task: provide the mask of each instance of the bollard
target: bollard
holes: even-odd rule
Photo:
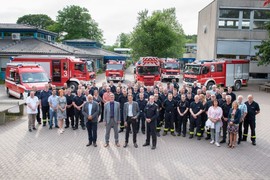
[[[5,118],[6,114],[6,111],[2,111],[1,113],[0,111],[0,125],[1,125],[5,124],[6,120],[6,116]]]

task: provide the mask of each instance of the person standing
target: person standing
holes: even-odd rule
[[[133,96],[132,94],[128,94],[128,102],[125,103],[124,106],[123,114],[124,118],[125,125],[126,129],[125,140],[124,148],[127,147],[128,143],[130,130],[132,124],[133,137],[133,141],[135,149],[136,148],[138,148],[137,141],[137,121],[140,111],[139,112],[139,107],[137,102],[133,101]]]
[[[72,101],[73,103],[74,96],[75,95],[71,94],[71,89],[69,88],[65,91],[67,91],[67,94],[65,95],[67,103],[66,110],[66,124],[65,128],[69,128],[70,123],[71,125],[71,127],[74,128],[74,107]]]
[[[227,132],[228,122],[228,117],[230,109],[232,106],[231,97],[230,95],[226,95],[226,102],[222,105],[223,115],[222,119],[223,127],[222,125],[223,129],[223,137],[222,141],[219,142],[221,143],[226,143]]]
[[[93,142],[93,145],[95,147],[97,147],[97,142],[96,144],[97,138],[97,125],[99,113],[99,105],[95,100],[94,102],[93,97],[90,93],[87,98],[88,101],[83,105],[82,112],[84,116],[85,122],[87,128],[88,134],[88,144],[85,146],[91,146]]]
[[[105,143],[104,147],[108,147],[109,146],[110,132],[112,128],[114,129],[114,133],[115,143],[117,147],[120,147],[119,141],[118,130],[118,125],[120,122],[120,105],[118,102],[114,101],[115,98],[113,93],[111,93],[110,96],[110,101],[105,104],[104,105],[104,119],[106,127],[105,139]]]
[[[82,92],[79,88],[77,91],[77,96],[75,96],[72,103],[73,103],[74,109],[75,118],[76,122],[75,120],[75,125],[73,129],[74,130],[78,129],[79,119],[80,119],[82,129],[85,130],[84,118],[82,112],[82,108],[86,100],[85,96],[83,94],[82,96]]]
[[[238,132],[239,124],[241,116],[241,111],[238,107],[238,105],[237,101],[235,101],[232,103],[232,107],[229,112],[228,117],[228,125],[229,139],[229,147],[234,148],[235,146],[237,136]]]
[[[157,136],[160,137],[161,125],[161,118],[160,113],[162,109],[162,104],[159,97],[159,94],[155,93],[154,96],[154,102],[158,107],[159,117],[157,119],[157,126],[156,130],[157,132]]]
[[[189,109],[189,104],[187,100],[186,102],[186,97],[183,93],[183,95],[181,95],[181,99],[178,104],[177,107],[178,116],[177,116],[179,120],[177,121],[179,122],[178,129],[179,127],[178,132],[178,136],[181,136],[181,132],[183,137],[187,136],[186,135],[187,123],[187,117]],[[183,129],[183,131],[181,130]],[[183,125],[183,128],[182,127]]]
[[[212,102],[212,104],[207,111],[208,118],[213,124],[214,122],[214,127],[213,125],[210,129],[211,133],[211,142],[209,143],[214,144],[218,147],[220,147],[219,140],[220,129],[222,125],[221,126],[222,122],[221,120],[223,113],[221,107],[218,106],[218,100],[216,99],[215,98]]]
[[[176,113],[175,115],[175,110],[177,106],[177,103],[174,99],[173,101],[173,97],[172,93],[169,93],[168,96],[168,100],[167,98],[163,104],[163,106],[165,110],[165,126],[163,134],[163,136],[166,136],[170,128],[171,135],[174,136],[175,136],[174,129],[174,121],[175,117]]]
[[[244,128],[243,141],[247,141],[248,132],[248,128],[250,125],[251,131],[251,140],[253,145],[255,146],[256,144],[256,136],[255,132],[256,124],[256,115],[260,113],[260,108],[258,103],[254,101],[253,96],[254,95],[248,95],[248,101],[245,102],[245,103],[247,107],[247,114],[244,121]]]
[[[191,103],[190,108],[190,137],[188,138],[192,139],[194,134],[194,129],[196,126],[196,132],[198,141],[199,140],[201,140],[201,113],[202,113],[204,108],[201,102],[200,103],[199,95],[195,95],[194,99],[195,101]]]
[[[67,116],[66,108],[67,106],[67,101],[65,96],[64,95],[64,91],[61,89],[60,91],[59,89],[58,105],[57,113],[57,117],[59,124],[59,130],[58,130],[61,135],[64,131],[63,126],[63,122],[65,118],[66,120]]]
[[[119,133],[123,132],[125,127],[124,124],[123,112],[124,104],[128,101],[127,98],[127,91],[126,89],[122,89],[122,96],[121,94],[119,98],[120,108],[120,120],[121,120]]]
[[[50,108],[48,100],[51,95],[51,91],[49,91],[49,84],[46,84],[44,89],[45,90],[41,91],[39,98],[40,102],[40,106],[42,113],[42,118],[43,126],[46,126],[47,122],[47,118],[49,121],[50,117],[50,113],[49,115],[50,109]]]
[[[238,103],[238,107],[241,111],[241,116],[239,125],[238,136],[238,144],[240,144],[242,140],[242,133],[243,135],[242,130],[243,124],[245,117],[247,114],[247,107],[245,103],[243,101],[243,96],[241,95],[240,94],[237,98]]]
[[[144,98],[144,94],[140,93],[139,95],[139,99],[137,101],[139,108],[140,112],[138,117],[137,128],[136,130],[138,134],[140,127],[140,123],[141,125],[141,131],[144,135],[145,133],[145,117],[144,110],[147,104],[147,102]]]
[[[150,145],[150,136],[152,136],[152,145],[151,149],[153,150],[156,149],[157,141],[156,129],[157,123],[157,119],[159,115],[158,112],[158,108],[156,104],[154,102],[154,96],[150,96],[149,101],[149,103],[147,104],[144,112],[145,114],[147,126],[146,127],[146,140],[145,144],[142,145],[145,147]]]
[[[30,94],[31,95],[26,98],[27,109],[28,119],[28,126],[29,132],[32,132],[32,128],[34,130],[36,130],[35,126],[35,122],[36,116],[38,112],[37,107],[38,109],[39,102],[38,97],[35,96],[35,91],[31,91]]]
[[[228,87],[228,90],[227,95],[230,95],[231,97],[231,102],[234,102],[236,100],[236,96],[232,91],[232,87]]]
[[[50,108],[50,122],[49,126],[50,125],[49,129],[52,129],[53,123],[53,117],[55,121],[55,128],[59,128],[57,120],[57,116],[58,102],[58,96],[56,94],[56,89],[52,89],[52,94],[48,99],[49,104]]]
[[[37,111],[36,119],[39,125],[40,123],[41,125],[40,111],[40,102],[37,108],[38,112]],[[40,96],[40,91],[38,91],[36,86],[32,86],[32,90],[35,92],[34,96],[36,96],[39,100]],[[30,92],[29,91],[28,96],[30,96]]]

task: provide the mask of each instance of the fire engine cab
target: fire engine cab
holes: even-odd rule
[[[112,81],[119,81],[123,82],[125,79],[125,62],[121,61],[109,60],[106,64],[106,70],[105,74],[107,82]]]
[[[166,58],[162,58],[160,62],[161,70],[161,81],[163,81],[165,79],[170,79],[168,80],[176,79],[177,82],[179,82],[180,78],[180,66],[179,61],[178,63],[176,59]]]
[[[7,63],[5,81],[5,86],[6,92],[9,96],[13,96],[17,98],[24,99],[25,99],[32,88],[34,86],[36,86],[37,90],[45,89],[44,88],[45,84],[48,84],[49,80],[45,71],[40,65],[36,64],[32,64],[12,63]]]
[[[150,86],[154,85],[155,80],[156,81],[160,81],[160,59],[156,57],[141,57],[137,63],[136,62],[136,66],[134,70],[135,76],[134,74],[135,81],[144,82],[145,85]]]
[[[82,81],[85,83],[88,83],[95,78],[95,73],[91,71],[88,67],[87,61],[82,60],[71,56],[52,56],[43,55],[39,56],[21,56],[15,57],[11,62],[38,64],[44,68],[50,79],[52,84],[58,86],[56,87],[61,87],[66,83],[74,92],[77,88],[79,83]]]
[[[219,85],[226,87],[232,87],[236,90],[239,90],[242,86],[246,86],[248,82],[249,76],[249,60],[238,60],[227,59],[223,60],[204,60],[196,61],[193,63],[186,64],[183,77],[183,81],[185,84],[192,85],[195,80],[199,86],[204,85],[210,90],[214,84]]]

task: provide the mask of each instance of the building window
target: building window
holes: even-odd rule
[[[230,9],[221,9],[220,12],[220,18],[239,18],[239,10],[236,10],[232,9],[234,10]]]

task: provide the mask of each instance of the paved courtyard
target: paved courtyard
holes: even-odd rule
[[[98,147],[86,147],[87,141],[87,131],[80,129],[75,131],[67,128],[64,134],[58,134],[56,129],[51,130],[47,127],[43,127],[39,124],[37,130],[31,133],[27,131],[27,118],[26,116],[0,126],[0,179],[192,179],[196,178],[207,179],[270,179],[270,127],[269,123],[270,109],[270,93],[263,92],[259,92],[255,84],[236,93],[245,97],[250,93],[254,94],[255,101],[259,102],[261,109],[261,113],[257,117],[257,146],[252,146],[250,140],[242,143],[234,149],[230,149],[223,145],[219,148],[204,140],[198,141],[196,138],[191,140],[187,138],[167,136],[158,138],[157,150],[151,150],[150,147],[141,147],[145,140],[145,136],[139,132],[138,137],[138,142],[139,148],[135,149],[131,142],[127,148],[123,148],[124,140],[124,133],[120,134],[121,147],[117,148],[114,144],[113,135],[111,131],[111,143],[109,148],[103,148],[105,131],[104,124],[100,123],[98,129]]]

